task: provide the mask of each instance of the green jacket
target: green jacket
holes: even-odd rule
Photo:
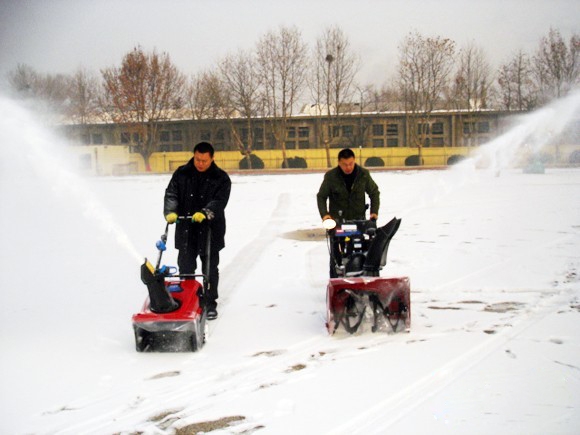
[[[368,170],[356,164],[358,173],[353,183],[350,194],[348,191],[340,167],[336,167],[328,171],[325,175],[317,196],[318,209],[321,217],[330,214],[336,221],[340,216],[338,211],[342,211],[342,219],[347,220],[361,220],[365,219],[366,204],[365,203],[365,192],[370,197],[370,213],[378,213],[380,205],[380,192],[378,187],[372,178]],[[327,209],[327,199],[329,204]]]

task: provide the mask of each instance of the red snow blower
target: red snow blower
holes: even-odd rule
[[[156,244],[159,253],[157,263],[155,267],[146,259],[141,268],[141,280],[147,287],[149,295],[146,299],[140,312],[133,315],[132,319],[137,352],[150,351],[195,351],[201,349],[205,342],[205,333],[206,313],[204,301],[204,295],[209,283],[209,267],[211,231],[209,225],[207,230],[206,253],[208,260],[205,274],[177,274],[177,268],[168,266],[160,266],[162,255],[166,248],[167,237],[169,224],[167,224],[164,233]],[[190,217],[179,217],[178,220],[192,219]],[[203,278],[203,286],[196,278]]]
[[[346,221],[337,227],[335,222],[325,222],[330,256],[330,278],[327,290],[327,329],[331,335],[341,326],[350,334],[364,331],[364,326],[370,323],[372,332],[383,331],[391,332],[408,331],[411,323],[410,282],[408,277],[398,277],[384,278],[379,276],[380,270],[385,266],[389,243],[399,228],[402,219],[394,218],[383,227],[377,228],[376,221],[369,220]]]

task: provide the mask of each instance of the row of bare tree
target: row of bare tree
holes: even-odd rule
[[[496,71],[491,66],[484,51],[474,43],[459,49],[453,40],[440,37],[428,37],[412,31],[399,44],[399,55],[397,73],[381,88],[371,85],[364,86],[355,80],[362,62],[350,45],[347,35],[337,26],[327,28],[317,40],[314,49],[310,50],[297,27],[281,27],[262,36],[253,50],[241,50],[225,57],[212,67],[188,77],[178,70],[167,53],[146,52],[139,46],[125,55],[120,66],[102,69],[99,76],[81,69],[72,75],[42,74],[25,65],[18,65],[8,76],[10,88],[20,98],[32,98],[49,113],[56,113],[82,124],[101,119],[133,126],[139,140],[137,148],[146,159],[157,147],[159,122],[171,117],[230,120],[242,118],[247,122],[249,137],[241,138],[235,129],[230,129],[236,144],[243,153],[249,155],[253,149],[252,124],[257,117],[276,118],[270,132],[279,148],[284,149],[287,121],[308,100],[311,114],[324,117],[329,129],[338,123],[340,114],[366,111],[403,110],[428,120],[432,111],[438,109],[456,109],[475,111],[485,108],[513,110],[528,110],[567,93],[580,84],[579,63],[580,37],[574,33],[567,44],[558,30],[552,29],[539,42],[537,52],[529,54],[519,51]],[[320,128],[321,142],[328,144],[331,133]]]

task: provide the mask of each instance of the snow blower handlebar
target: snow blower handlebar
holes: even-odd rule
[[[162,255],[167,248],[166,243],[167,245],[167,240],[169,227],[170,223],[168,221],[166,224],[164,233],[160,236],[160,240],[156,241],[156,247],[159,252],[158,257],[155,268],[150,272],[154,273],[154,271],[160,271]],[[193,216],[178,216],[177,219],[179,221],[192,221]],[[167,272],[171,273],[169,274],[173,274],[177,271],[172,270]],[[174,269],[173,267],[168,269]]]

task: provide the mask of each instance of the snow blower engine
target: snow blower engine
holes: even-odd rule
[[[410,301],[410,282],[408,277],[380,277],[380,271],[386,264],[387,253],[390,242],[400,226],[401,219],[394,218],[382,227],[377,227],[375,220],[366,220],[346,221],[337,226],[335,221],[328,219],[323,223],[326,230],[330,257],[330,278],[327,289],[327,330],[333,335],[341,324],[348,333],[364,332],[365,326],[370,323],[372,332],[383,331],[390,332],[408,331],[410,327],[411,312]]]

